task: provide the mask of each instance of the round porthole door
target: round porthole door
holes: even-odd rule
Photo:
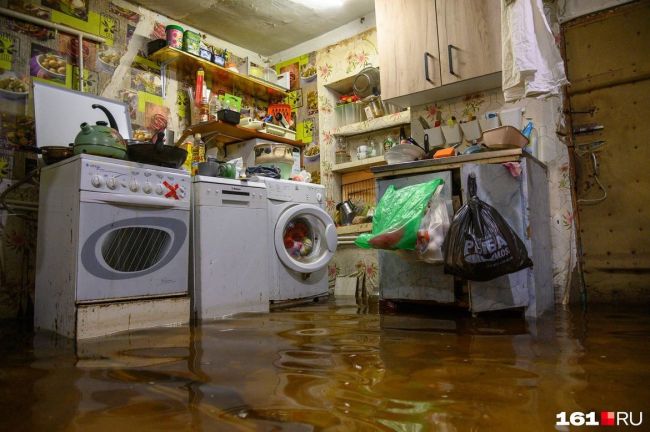
[[[276,253],[281,262],[291,270],[301,273],[311,273],[326,267],[332,258],[337,246],[337,235],[333,220],[325,211],[318,207],[307,204],[300,204],[290,208],[281,215],[276,224],[274,236]]]

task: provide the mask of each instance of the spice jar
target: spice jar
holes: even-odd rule
[[[167,46],[178,49],[182,49],[183,41],[183,34],[184,30],[181,26],[175,25],[167,25],[166,28],[166,36]]]

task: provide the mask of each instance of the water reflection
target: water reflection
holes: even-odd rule
[[[555,414],[561,411],[611,410],[642,411],[650,394],[647,388],[650,321],[647,311],[590,311],[587,315],[558,311],[555,317],[526,322],[520,317],[485,316],[477,318],[447,314],[379,314],[377,305],[352,299],[261,314],[250,314],[198,326],[155,329],[76,343],[44,333],[34,335],[14,326],[0,325],[1,430],[231,430],[306,431],[393,430],[408,431],[523,430],[554,430]]]

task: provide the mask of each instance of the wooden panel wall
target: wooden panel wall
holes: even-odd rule
[[[596,107],[595,114],[572,114],[573,126],[595,123],[605,126],[602,131],[591,134],[574,136],[576,160],[576,182],[581,239],[583,252],[582,261],[585,282],[590,302],[650,302],[650,102],[650,1],[644,1],[568,26],[565,30],[569,79],[572,84],[569,91],[571,111],[583,111]],[[596,181],[592,157],[586,150],[586,144],[605,140],[601,148],[594,152],[599,166],[599,178],[607,193],[607,198],[600,203],[589,203],[583,200],[596,199],[603,195]]]

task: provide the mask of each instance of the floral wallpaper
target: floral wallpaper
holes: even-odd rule
[[[316,67],[318,75],[319,141],[320,145],[321,165],[321,183],[326,187],[326,210],[334,216],[336,203],[341,201],[341,189],[340,176],[331,171],[335,161],[335,137],[332,133],[337,126],[334,108],[337,104],[338,94],[328,89],[326,85],[355,75],[365,67],[378,65],[378,51],[376,45],[376,29],[372,29],[327,47],[316,52]],[[367,290],[376,293],[379,285],[377,255],[376,251],[370,250],[362,250],[350,245],[340,245],[329,268],[330,282],[333,283],[337,275],[341,276],[365,273]]]
[[[146,59],[146,44],[153,39],[165,38],[165,25],[176,23],[187,29],[185,25],[140,7],[118,0],[0,0],[0,6],[106,38],[104,45],[84,40],[82,50],[84,91],[128,103],[133,130],[152,130],[162,126],[161,119],[166,120],[167,128],[179,133],[190,121],[185,87],[193,85],[193,77],[181,78],[170,72],[164,98],[159,65]],[[78,42],[76,38],[36,25],[0,16],[0,192],[37,166],[31,83],[35,80],[42,80],[71,89],[78,90],[79,75]],[[0,318],[29,315],[34,283],[35,223],[0,211]],[[232,93],[243,98],[243,105],[265,111],[267,104],[231,88],[222,90],[217,83],[208,82],[214,91]],[[27,184],[9,197],[30,203],[37,203],[37,186]],[[202,35],[205,43],[219,50],[221,41],[209,35]],[[243,61],[238,52],[229,52],[229,61],[240,65]]]

